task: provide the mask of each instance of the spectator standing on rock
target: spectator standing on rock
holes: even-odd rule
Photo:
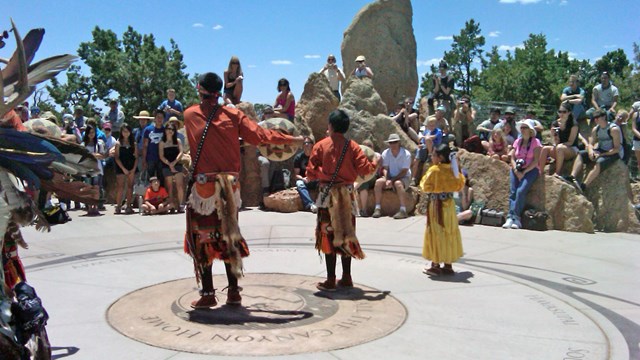
[[[223,99],[226,104],[236,105],[240,103],[243,91],[243,74],[239,58],[236,56],[232,56],[229,62],[228,69],[224,73],[224,94]]]
[[[347,139],[344,135],[349,128],[350,120],[347,114],[341,110],[334,110],[329,116],[328,135],[314,146],[307,167],[307,177],[311,180],[317,180],[320,184],[320,196],[318,208],[316,234],[316,249],[325,254],[327,277],[325,281],[315,285],[321,291],[335,291],[337,287],[349,288],[353,287],[351,272],[351,258],[361,259],[365,257],[355,233],[355,214],[357,206],[353,184],[358,176],[364,176],[374,171],[376,164],[370,162],[358,144],[354,141]],[[336,269],[337,255],[341,256],[343,274],[341,280],[336,282]]]
[[[366,60],[365,56],[361,55],[360,55],[355,60],[356,64],[357,64],[352,73],[352,75],[354,75],[359,79],[365,78],[365,77],[369,78],[373,78],[373,73],[371,69],[366,65]]]
[[[525,205],[527,193],[539,175],[539,170],[538,166],[541,148],[541,142],[535,137],[536,133],[532,120],[525,120],[517,124],[521,135],[519,138],[515,140],[510,156],[511,160],[510,183],[509,210],[505,224],[503,224],[503,228],[508,229],[522,229],[521,218]]]
[[[590,117],[594,118],[594,112],[601,109],[605,111],[607,116],[607,121],[613,121],[616,112],[616,108],[618,100],[619,92],[618,88],[612,84],[609,73],[605,71],[600,75],[601,83],[593,87],[591,103],[593,107],[586,111],[586,115]]]
[[[431,155],[433,165],[421,180],[420,187],[428,199],[427,212],[427,225],[425,231],[422,256],[432,262],[430,268],[425,268],[423,272],[431,276],[450,275],[455,274],[451,264],[463,255],[463,249],[456,211],[456,205],[454,199],[454,194],[462,190],[465,184],[465,177],[459,170],[455,153],[451,153],[450,147],[446,144],[440,144]],[[442,262],[444,267],[439,267]]]
[[[345,81],[345,75],[341,69],[337,65],[335,55],[331,54],[327,57],[327,62],[319,72],[327,77],[332,91],[336,97],[340,101],[341,99],[340,90],[340,82]]]
[[[400,206],[399,211],[392,217],[395,219],[403,219],[408,217],[405,203],[406,201],[406,190],[409,186],[411,178],[411,155],[409,151],[400,145],[400,138],[398,134],[390,134],[389,138],[385,142],[389,144],[389,148],[383,151],[382,155],[383,167],[383,176],[376,180],[374,191],[375,199],[375,208],[372,217],[377,218],[382,216],[381,206],[382,194],[382,190],[394,190],[399,199]]]
[[[283,78],[278,81],[278,89],[279,93],[276,99],[275,103],[273,107],[275,117],[282,117],[286,118],[291,121],[293,121],[295,116],[295,100],[294,96],[291,92],[289,82],[287,79]]]
[[[175,89],[171,88],[167,90],[167,98],[159,105],[157,109],[164,112],[164,117],[163,124],[167,122],[171,116],[181,117],[183,113],[183,106],[176,98],[176,94]]]

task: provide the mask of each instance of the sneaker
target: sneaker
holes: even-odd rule
[[[134,213],[134,211],[131,205],[129,205],[125,210],[125,214],[129,215]]]
[[[518,219],[514,219],[513,221],[512,219],[511,229],[521,229],[522,226],[520,221]]]
[[[408,217],[406,210],[400,210],[392,217],[395,219],[404,219]]]
[[[239,292],[243,289],[240,287],[230,287],[228,288],[226,304],[229,305],[241,305],[242,298]]]
[[[191,303],[191,307],[194,309],[203,309],[215,307],[217,305],[217,301],[216,297],[213,293],[212,295],[204,295],[200,297],[201,298],[192,302]]]
[[[505,229],[510,229],[512,227],[513,223],[513,219],[509,218],[508,217],[506,221],[503,225],[502,228]]]
[[[367,216],[368,218],[368,215],[366,211],[367,210],[360,210],[359,213],[360,217],[366,218]]]
[[[381,209],[380,208],[376,208],[373,213],[372,216],[374,218],[380,218],[382,216],[381,211]]]
[[[115,209],[114,214],[118,215],[121,214],[121,206],[116,206]]]
[[[328,278],[326,281],[317,283],[316,288],[322,291],[327,291],[331,292],[336,291],[336,283],[335,278]]]
[[[311,204],[309,209],[310,209],[311,212],[315,214],[318,212],[318,209],[316,205],[315,204]]]
[[[568,184],[572,185],[575,178],[573,176],[569,175],[565,176],[561,176],[558,178]]]
[[[578,193],[578,194],[583,195],[584,195],[584,190],[583,192],[584,186],[585,185],[581,183],[576,179],[574,178],[572,182],[573,185]]]
[[[179,205],[177,212],[180,213],[184,213],[185,211],[184,205]]]
[[[337,286],[342,287],[353,287],[353,284],[352,279],[350,275],[344,275],[344,273],[342,279],[338,281]]]

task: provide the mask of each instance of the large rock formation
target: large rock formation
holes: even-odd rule
[[[379,0],[366,6],[357,13],[353,21],[344,34],[341,50],[344,70],[348,77],[356,66],[355,58],[360,55],[365,55],[367,65],[371,68],[374,74],[373,81],[376,88],[388,108],[393,108],[398,101],[407,96],[414,97],[418,88],[418,78],[416,62],[416,44],[412,24],[412,8],[410,0]]]
[[[241,156],[242,166],[240,175],[241,193],[242,204],[246,207],[251,207],[258,206],[261,200],[262,196],[260,169],[257,157],[257,149],[255,146],[245,143],[241,149]],[[252,103],[246,102],[242,102],[236,106],[248,116],[252,120],[257,122],[257,116]]]
[[[400,135],[402,145],[413,153],[417,146],[390,117],[386,113],[387,109],[381,98],[375,89],[370,79],[350,79],[344,92],[341,104],[341,108],[347,112],[351,119],[351,124],[347,136],[360,144],[366,139],[372,140],[376,148],[375,150],[380,152],[388,147],[385,141],[391,133],[396,133]]]
[[[339,102],[331,90],[329,83],[325,75],[317,73],[312,73],[305,84],[303,92],[299,102],[296,105],[296,117],[299,117],[301,122],[308,124],[311,132],[316,140],[323,138],[327,129],[328,119],[329,114],[338,107]]]
[[[583,196],[577,194],[576,190],[569,184],[550,176],[540,176],[527,195],[527,205],[534,208],[547,211],[550,216],[547,224],[550,229],[590,233],[594,231],[592,220],[594,209],[593,205]],[[471,153],[461,150],[460,155],[461,166],[467,170],[471,180],[471,184],[474,190],[474,197],[478,200],[485,202],[486,207],[497,209],[508,212],[509,204],[509,166],[505,163],[480,154]]]

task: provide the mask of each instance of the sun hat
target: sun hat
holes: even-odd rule
[[[514,114],[514,115],[516,114],[515,109],[514,107],[510,106],[508,106],[505,111],[504,113],[507,114]]]
[[[177,123],[177,128],[178,130],[182,128],[183,126],[183,122],[181,120],[174,116],[172,116],[168,119],[168,123],[174,122]]]
[[[399,142],[401,140],[399,135],[395,133],[391,133],[393,134],[390,134],[388,140],[384,141],[387,143]]]
[[[152,117],[151,117],[149,112],[145,110],[141,111],[140,111],[138,116],[133,116],[134,119],[146,119],[150,120],[154,118]]]
[[[537,133],[535,129],[535,124],[531,119],[527,119],[522,121],[521,121],[517,124],[517,128],[520,133],[521,131],[521,127],[524,126],[528,127],[533,133],[533,136],[531,137],[535,137]]]
[[[366,61],[366,60],[365,56],[361,55],[359,55],[355,60],[355,62]]]

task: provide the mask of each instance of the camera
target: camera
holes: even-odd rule
[[[554,133],[555,135],[559,135],[560,133],[560,129],[558,128],[553,128]]]
[[[520,172],[524,172],[523,171],[525,167],[525,160],[523,159],[518,159],[515,161],[515,165],[516,171]]]

